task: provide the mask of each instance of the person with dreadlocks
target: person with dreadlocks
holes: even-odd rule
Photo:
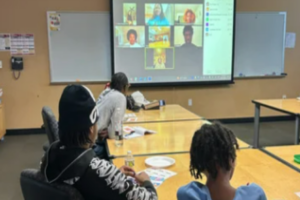
[[[104,159],[108,159],[108,154],[105,148],[105,141],[107,137],[114,140],[116,131],[122,131],[121,122],[123,121],[126,109],[127,104],[126,95],[130,84],[126,75],[126,74],[119,72],[112,76],[111,81],[107,86],[105,90],[99,95],[97,102],[97,107],[99,118],[97,122],[98,133],[98,137],[95,147],[94,145],[94,150],[97,156]]]
[[[263,190],[260,186],[253,184],[236,188],[231,186],[230,181],[234,173],[236,158],[236,149],[240,148],[233,132],[227,128],[217,123],[213,123],[212,125],[205,124],[198,130],[194,134],[190,151],[190,174],[196,179],[202,178],[202,174],[206,175],[207,181],[205,185],[198,182],[192,182],[187,185],[180,188],[177,193],[178,200],[265,200],[267,199]]]

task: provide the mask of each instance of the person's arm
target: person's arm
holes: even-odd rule
[[[123,121],[126,109],[126,98],[123,94],[119,94],[114,100],[112,109],[112,113],[109,128],[109,138],[115,138],[115,132],[118,131],[123,131],[121,130],[122,128],[121,123],[123,123]]]
[[[142,182],[140,186],[134,183],[130,180],[117,168],[112,164],[104,160],[98,158],[94,158],[91,162],[88,171],[90,177],[88,178],[94,186],[96,185],[102,188],[94,192],[101,192],[101,196],[110,197],[107,199],[124,200],[157,200],[157,196],[156,191],[152,183],[148,180],[142,177],[136,181]]]

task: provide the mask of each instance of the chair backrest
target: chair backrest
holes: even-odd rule
[[[66,184],[60,184],[58,183],[50,184],[45,181],[44,177],[40,172],[39,170],[33,169],[27,169],[23,171],[22,170],[20,181],[21,186],[24,199],[25,200],[84,200],[81,194],[73,187]]]
[[[59,139],[58,134],[58,123],[50,107],[45,106],[42,110],[42,116],[45,129],[46,133],[48,137],[49,142],[50,146],[51,144]]]

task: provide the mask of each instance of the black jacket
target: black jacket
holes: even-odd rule
[[[59,143],[61,142],[54,142],[51,146],[43,158],[41,165],[41,171],[49,183],[57,182],[66,183],[75,187],[83,196],[87,200],[157,200],[157,196],[156,191],[151,182],[147,181],[141,186],[135,184],[124,175],[121,171],[108,161],[100,159],[97,157],[92,149],[73,148],[66,148]]]

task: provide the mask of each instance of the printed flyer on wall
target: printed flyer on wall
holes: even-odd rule
[[[0,33],[0,51],[10,51],[11,47],[11,41],[10,34],[6,33]]]
[[[54,31],[59,31],[60,29],[61,20],[60,18],[60,14],[56,13],[50,13],[49,16],[49,30]]]
[[[11,34],[11,55],[34,55],[35,53],[34,35],[32,34]]]

